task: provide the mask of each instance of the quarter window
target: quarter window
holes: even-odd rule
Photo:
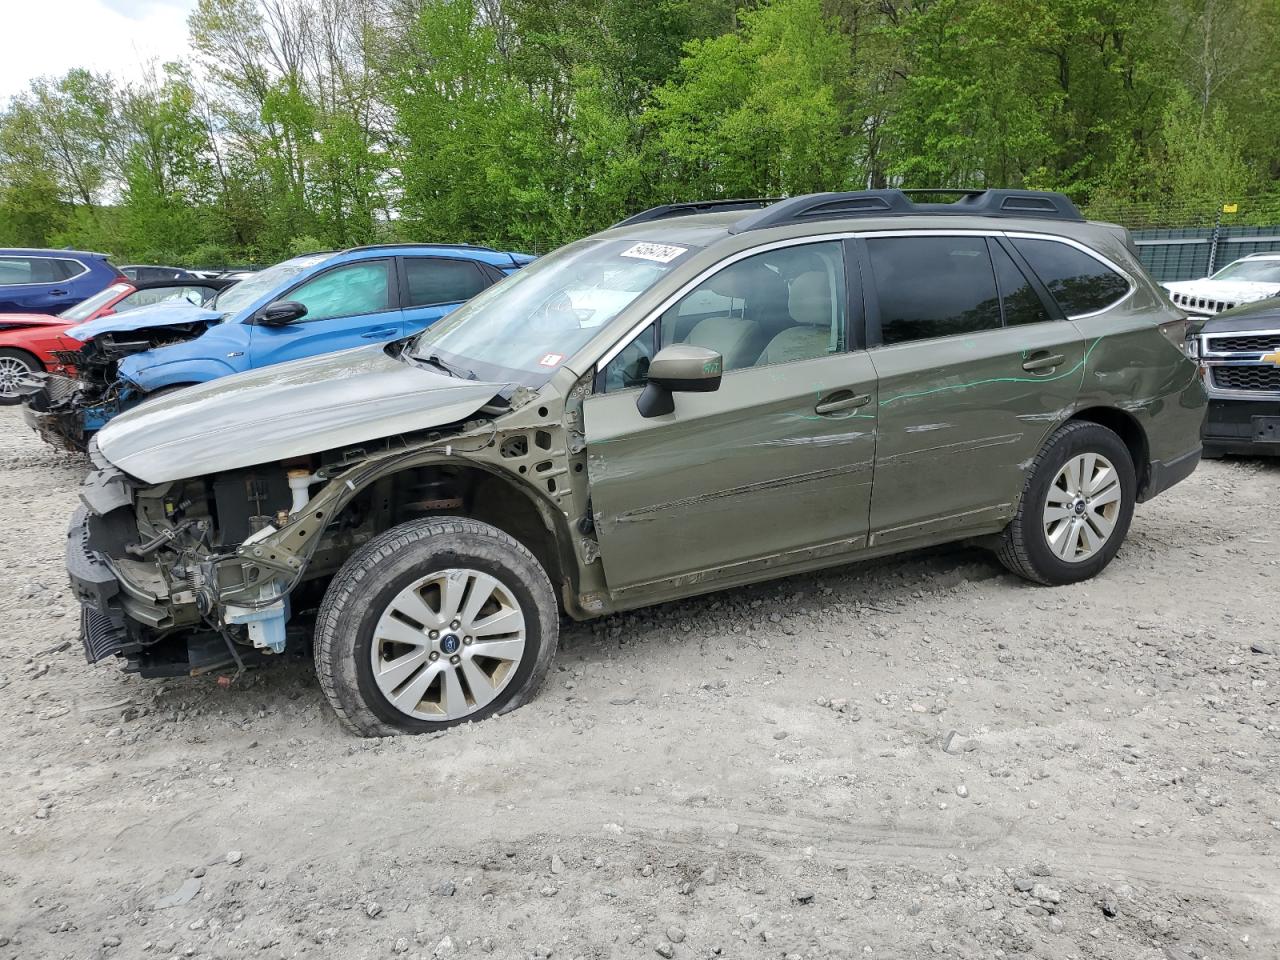
[[[1122,299],[1129,292],[1129,282],[1122,276],[1095,258],[1070,245],[1052,240],[1013,238],[1012,242],[1017,250],[1021,253],[1067,315],[1078,316],[1103,310]]]
[[[403,259],[408,291],[408,299],[404,306],[412,307],[438,304],[459,303],[468,300],[487,286],[488,282],[477,265],[469,261],[419,257]]]
[[[1003,307],[1004,323],[1009,326],[1046,322],[1051,320],[1043,302],[1033,286],[1007,252],[998,243],[991,241],[990,246]]]
[[[1001,328],[1001,309],[991,260],[984,237],[941,236],[876,238],[866,240],[879,304],[882,341],[887,345]]]
[[[304,283],[282,298],[300,302],[308,308],[304,321],[314,321],[381,312],[391,308],[389,276],[389,260],[376,260],[356,263],[334,268]]]

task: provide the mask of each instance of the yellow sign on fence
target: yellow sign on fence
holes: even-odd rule
[[[1234,214],[1238,212],[1238,203],[1228,203],[1223,205],[1222,212],[1226,214]]]

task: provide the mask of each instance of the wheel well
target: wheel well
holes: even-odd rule
[[[561,587],[574,572],[571,554],[566,558],[565,551],[572,550],[572,543],[562,518],[550,504],[544,512],[537,506],[535,493],[500,475],[472,466],[432,464],[406,469],[377,480],[345,509],[355,508],[379,532],[410,520],[430,516],[464,516],[496,527],[516,539],[534,555],[554,584]],[[569,583],[570,588],[576,590],[576,583]]]
[[[0,354],[6,353],[19,355],[33,364],[36,369],[42,371],[47,369],[42,360],[35,354],[25,349],[14,347],[4,347],[0,349]]]
[[[1139,499],[1149,480],[1149,447],[1146,434],[1140,423],[1130,414],[1115,408],[1095,407],[1076,412],[1069,420],[1092,422],[1110,429],[1119,436],[1129,450],[1135,468]]]

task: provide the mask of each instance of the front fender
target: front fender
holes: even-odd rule
[[[202,383],[239,372],[225,360],[206,356],[172,357],[168,356],[186,344],[181,344],[135,354],[121,361],[118,368],[119,378],[137,387],[142,392],[149,393],[169,386]]]

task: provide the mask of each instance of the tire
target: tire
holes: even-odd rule
[[[559,618],[555,594],[546,573],[526,547],[495,527],[468,519],[430,518],[402,524],[376,537],[349,558],[328,587],[317,618],[313,649],[320,686],[343,724],[354,733],[368,737],[428,733],[513,710],[532,699],[547,674],[558,644]],[[438,615],[449,611],[446,589],[459,626],[455,631]],[[494,586],[479,597],[491,578]],[[475,598],[485,605],[471,609]]]
[[[1010,571],[1042,585],[1065,585],[1094,577],[1114,558],[1130,526],[1136,498],[1136,472],[1129,449],[1113,431],[1093,423],[1073,420],[1054,432],[1036,457],[1027,476],[1017,512],[1005,530],[996,556]],[[1072,483],[1072,474],[1063,475],[1070,463],[1092,474],[1088,483]],[[1113,483],[1109,478],[1104,465],[1113,470]]]
[[[16,392],[16,378],[32,373],[43,372],[45,368],[35,356],[23,350],[0,348],[0,406],[13,406],[22,402],[22,396]]]

